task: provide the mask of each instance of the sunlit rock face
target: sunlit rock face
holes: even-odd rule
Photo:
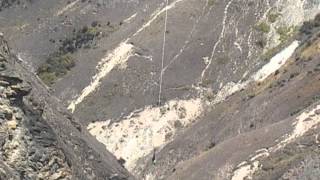
[[[20,74],[12,67],[14,61],[11,57],[10,50],[5,40],[0,36],[0,54],[1,58],[0,63],[2,68],[0,71],[0,79],[1,77],[0,89],[1,93],[0,98],[0,133],[1,149],[0,151],[1,157],[0,170],[1,168],[0,178],[3,179],[60,179],[59,178],[70,179],[72,178],[70,165],[68,165],[64,154],[60,149],[56,148],[57,140],[52,130],[42,118],[40,114],[41,105],[36,102],[32,102],[32,99],[24,99],[31,91],[31,86],[21,78]]]
[[[296,32],[303,23],[303,22],[308,21],[312,19],[319,13],[320,5],[320,1],[304,1],[288,0],[290,1],[285,0],[282,0],[275,2],[274,7],[270,8],[265,18],[269,20],[270,27],[270,31],[268,34],[268,48],[272,48],[276,47],[284,42],[287,37],[292,35],[296,33]]]
[[[15,179],[80,179],[133,179],[129,172],[124,169],[113,155],[106,150],[99,150],[100,144],[90,136],[88,136],[89,132],[80,125],[76,119],[72,117],[59,101],[49,93],[47,88],[33,73],[28,71],[19,58],[13,54],[2,34],[0,40],[0,135],[0,179]]]

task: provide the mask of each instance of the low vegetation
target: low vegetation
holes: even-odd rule
[[[255,27],[255,29],[263,33],[269,33],[270,31],[270,25],[266,22],[262,22],[258,23]]]
[[[46,60],[46,62],[41,66],[39,68],[37,72],[38,75],[43,81],[45,83],[48,85],[52,85],[59,77],[61,77],[67,73],[71,68],[75,66],[75,63],[73,59],[70,55],[71,54],[54,54]]]
[[[75,62],[73,58],[72,59],[72,54],[76,52],[78,49],[85,48],[89,48],[93,47],[95,38],[96,39],[102,34],[99,30],[100,25],[95,21],[93,21],[90,27],[86,26],[77,31],[73,29],[73,33],[70,38],[67,38],[61,41],[61,45],[58,51],[50,55],[43,64],[39,67],[37,71],[37,75],[41,78],[43,82],[49,86],[53,84],[56,80],[67,74],[68,71],[75,66]],[[51,38],[50,42],[54,43],[57,41]]]
[[[280,37],[279,38],[280,42],[283,43],[285,42],[297,32],[297,28],[293,27],[287,27],[283,26],[278,28],[276,29],[278,30],[276,30]]]
[[[2,10],[10,7],[16,5],[21,5],[25,6],[27,4],[25,4],[26,2],[30,3],[33,1],[31,0],[27,0],[23,1],[19,0],[1,0],[0,3],[0,11],[2,11]]]
[[[216,0],[208,0],[208,6],[210,7],[214,5],[215,1]]]
[[[314,20],[304,22],[299,31],[300,33],[300,35],[305,36],[310,36],[314,32],[319,30],[320,26],[320,13],[318,14],[317,14],[315,18],[314,19]]]
[[[267,50],[262,56],[262,59],[266,61],[269,61],[275,54],[279,52],[279,50],[284,48],[293,38],[294,37],[296,37],[298,30],[296,27],[287,27],[283,26],[276,29],[276,32],[279,34],[280,38],[279,36],[280,43],[276,46],[272,48]],[[263,48],[266,46],[267,42],[268,41],[264,38],[259,39],[256,43],[259,47]]]
[[[279,50],[280,49],[282,48],[282,45],[279,45],[275,47],[268,50],[262,55],[262,59],[265,61],[269,61]]]
[[[267,40],[266,37],[262,37],[256,41],[256,45],[259,47],[263,49],[263,47],[264,49],[267,44]]]
[[[73,53],[79,49],[83,47],[85,48],[89,48],[92,47],[94,39],[98,37],[99,36],[101,32],[98,30],[97,26],[91,27],[84,26],[82,29],[76,32],[74,29],[74,31],[71,37],[72,38],[68,38],[62,41],[62,45],[59,49],[60,52],[64,54],[69,53]]]
[[[281,14],[277,12],[273,9],[274,10],[272,10],[267,14],[267,18],[270,23],[275,23],[277,20],[280,15],[281,17]]]

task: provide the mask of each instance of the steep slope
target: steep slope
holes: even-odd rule
[[[51,94],[59,99],[79,121],[83,131],[76,135],[81,137],[85,132],[85,139],[94,137],[106,147],[94,144],[89,146],[99,153],[107,153],[108,158],[113,159],[111,164],[105,163],[106,169],[113,169],[112,173],[120,171],[124,177],[130,175],[109,155],[108,150],[115,156],[122,165],[139,179],[241,179],[245,178],[262,179],[284,176],[292,177],[292,168],[304,171],[302,166],[296,166],[298,162],[310,162],[310,157],[316,157],[317,138],[313,140],[308,131],[318,124],[317,103],[319,98],[318,49],[318,36],[320,16],[316,16],[316,21],[304,22],[314,18],[320,9],[320,2],[311,0],[267,0],[263,1],[221,0],[168,0],[164,1],[150,0],[121,1],[81,0],[66,1],[34,0],[22,0],[18,1],[1,1],[0,22],[0,29],[7,37],[17,55],[17,61],[30,72],[36,74],[49,88]],[[294,143],[302,142],[313,141],[306,148],[296,147]],[[268,163],[275,164],[276,168],[263,169]],[[282,149],[289,149],[289,155],[282,153]],[[262,149],[263,154],[256,154],[254,151]],[[292,152],[300,152],[293,159]],[[286,163],[278,162],[283,156]],[[93,162],[92,169],[97,167]]]
[[[141,163],[144,177],[158,177],[155,179],[243,179],[248,176],[249,180],[254,174],[253,179],[276,179],[287,176],[292,179],[294,172],[296,177],[315,178],[318,171],[310,166],[309,173],[301,171],[299,173],[299,163],[305,161],[307,164],[311,162],[310,157],[318,158],[317,152],[319,143],[317,138],[320,120],[319,112],[320,82],[319,68],[320,64],[319,55],[319,30],[317,27],[316,33],[305,41],[282,67],[262,82],[255,82],[228,97],[226,101],[212,107],[198,122],[157,152],[155,160],[151,160]],[[297,168],[293,173],[291,169]]]

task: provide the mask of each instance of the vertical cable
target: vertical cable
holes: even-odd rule
[[[166,37],[167,27],[168,11],[168,0],[166,0],[165,19],[164,25],[163,40],[162,52],[161,67],[160,77],[159,88],[159,92],[158,103],[160,106],[161,102],[162,87],[163,75],[164,61],[165,53]]]

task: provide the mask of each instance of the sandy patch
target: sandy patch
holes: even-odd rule
[[[236,171],[235,170],[233,175],[232,180],[252,179],[252,175],[261,167],[260,163],[258,159],[261,158],[265,158],[269,156],[270,156],[270,154],[275,152],[284,147],[290,143],[294,142],[297,138],[301,137],[310,130],[320,123],[320,115],[316,115],[315,111],[320,110],[320,105],[317,106],[317,107],[310,111],[303,112],[300,116],[298,116],[296,121],[293,124],[294,128],[291,134],[288,134],[282,137],[282,140],[274,146],[270,147],[267,151],[267,149],[263,149],[263,151],[259,151],[259,153],[251,158],[249,162],[245,161],[239,164],[238,167],[239,167]]]
[[[177,0],[173,2],[167,6],[166,6],[160,10],[156,10],[155,13],[153,13],[149,21],[142,25],[142,27],[134,34],[132,35],[135,36],[139,34],[139,33],[143,31],[148,27],[150,26],[152,22],[153,22],[162,14],[175,7],[177,3],[184,1],[185,0]]]
[[[213,100],[212,104],[216,104],[224,101],[226,98],[239,91],[246,88],[251,82],[260,82],[264,80],[274,72],[282,67],[292,55],[296,49],[299,45],[299,41],[294,41],[293,43],[283,50],[270,59],[269,63],[265,65],[258,71],[250,77],[247,81],[234,83],[235,82],[230,82],[223,86],[215,96],[214,100]]]
[[[316,110],[320,110],[320,105],[319,105],[311,111],[302,113],[297,119],[297,121],[293,124],[295,127],[293,132],[282,140],[282,141],[275,146],[271,148],[270,152],[274,152],[282,148],[288,144],[292,142],[296,139],[302,136],[312,128],[320,123],[320,115],[316,115],[315,112]]]
[[[220,89],[221,90],[217,93],[213,102],[213,104],[216,104],[222,102],[228,97],[246,87],[248,83],[249,82],[242,82],[244,83],[239,82],[239,83],[230,82],[228,83]]]
[[[126,23],[130,23],[137,15],[137,13],[134,14],[123,21]]]
[[[254,162],[251,166],[251,164],[243,166],[234,172],[234,177],[233,175],[232,180],[244,180],[246,178],[249,180],[249,179],[253,179],[249,177],[252,176],[254,172],[258,169],[259,165],[259,162]]]
[[[264,80],[273,73],[286,63],[286,62],[293,54],[300,44],[299,41],[293,41],[288,47],[284,49],[280,52],[270,59],[270,62],[263,66],[253,77],[254,81],[256,81],[260,82]]]
[[[176,134],[178,129],[181,129],[186,127],[193,122],[201,113],[203,111],[200,99],[192,99],[190,100],[173,100],[160,107],[155,107],[147,106],[140,112],[134,113],[117,123],[110,124],[110,120],[102,122],[96,122],[89,124],[88,129],[92,135],[96,137],[99,141],[105,145],[107,149],[113,153],[116,157],[125,159],[126,161],[125,166],[131,171],[135,166],[136,161],[152,152],[156,148],[160,147],[171,141]]]
[[[107,56],[100,61],[96,68],[97,72],[93,77],[90,84],[85,88],[83,89],[81,93],[76,99],[72,101],[68,107],[68,109],[74,112],[77,105],[83,101],[86,97],[97,89],[100,85],[102,79],[107,76],[112,69],[117,66],[123,66],[133,54],[133,51],[134,47],[132,44],[122,43],[121,42],[120,46],[111,52],[107,54]]]

